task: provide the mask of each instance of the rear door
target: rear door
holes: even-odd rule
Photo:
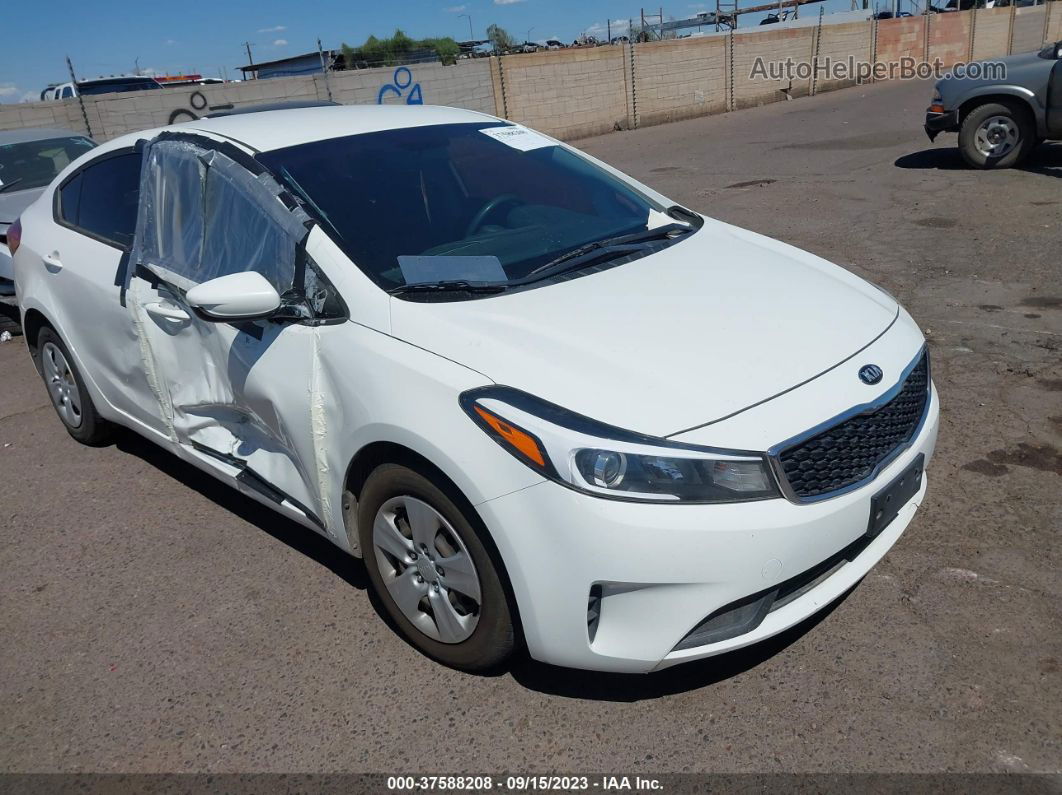
[[[320,316],[304,298],[305,272],[313,268],[301,244],[307,233],[305,213],[280,201],[276,184],[265,174],[255,174],[222,152],[184,140],[160,140],[146,147],[141,206],[129,292],[144,345],[145,369],[154,374],[155,397],[172,439],[191,455],[252,496],[269,501],[297,520],[323,531],[328,514],[314,434],[310,395],[315,375],[316,324]],[[184,294],[194,286],[217,277],[251,270],[261,273],[285,299],[285,318],[231,323],[206,320],[189,307]]]
[[[135,232],[141,169],[141,154],[131,148],[109,151],[67,176],[55,191],[53,209],[54,222],[41,263],[52,291],[63,310],[63,335],[83,364],[86,378],[91,379],[108,403],[143,428],[163,434],[164,425],[151,395],[146,373],[142,370],[138,339],[127,311],[121,284]]]

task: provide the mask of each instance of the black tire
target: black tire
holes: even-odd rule
[[[37,343],[38,368],[57,414],[70,436],[85,445],[98,446],[107,442],[113,434],[114,426],[99,415],[84,384],[83,379],[66,346],[53,329],[46,326],[39,331]],[[53,347],[59,351],[69,371],[73,387],[77,392],[77,397],[79,421],[72,421],[70,412],[61,410],[49,381],[49,367],[45,357],[51,355]]]
[[[407,467],[395,464],[384,464],[374,469],[365,482],[358,500],[358,531],[367,571],[374,591],[390,618],[409,642],[426,655],[450,667],[471,672],[481,672],[495,669],[511,655],[515,644],[514,622],[502,577],[500,562],[484,539],[485,532],[476,516],[469,517],[458,505],[464,502],[448,483],[438,483]],[[479,580],[480,596],[475,627],[470,636],[460,642],[446,643],[429,636],[411,622],[399,607],[385,584],[373,539],[373,525],[379,511],[390,500],[409,496],[426,504],[439,513],[459,536],[474,564]]]
[[[999,169],[1015,167],[1025,160],[1037,144],[1035,121],[1028,110],[1021,107],[998,103],[986,103],[975,108],[966,116],[961,126],[958,139],[960,152],[964,160],[971,166],[981,169]],[[976,137],[979,128],[992,117],[1001,117],[1010,121],[1018,130],[1018,139],[1012,148],[1001,157],[989,156],[978,148]]]

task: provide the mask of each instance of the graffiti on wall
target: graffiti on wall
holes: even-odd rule
[[[419,83],[414,83],[412,71],[407,67],[401,66],[396,68],[392,76],[392,83],[383,85],[379,90],[377,97],[377,104],[384,104],[385,100],[390,97],[404,98],[405,104],[410,105],[423,105],[422,89]]]
[[[234,103],[223,103],[215,105],[209,105],[207,98],[201,91],[195,91],[187,97],[190,108],[180,107],[172,110],[168,118],[168,124],[197,120],[201,117],[198,112],[213,112],[234,109]]]

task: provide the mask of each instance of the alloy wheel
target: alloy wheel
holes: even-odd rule
[[[1016,147],[1020,141],[1020,130],[1015,120],[1009,117],[997,115],[988,118],[978,127],[974,134],[975,145],[980,154],[988,158],[1002,158]]]

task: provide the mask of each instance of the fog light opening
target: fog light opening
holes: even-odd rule
[[[593,644],[600,618],[601,605],[602,599],[602,586],[599,584],[594,584],[590,589],[588,598],[587,615],[587,625],[589,642]]]

